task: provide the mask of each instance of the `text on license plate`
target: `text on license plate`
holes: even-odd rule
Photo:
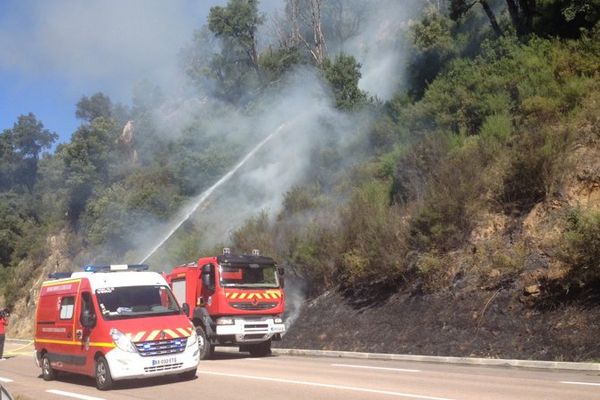
[[[176,358],[174,357],[169,357],[171,358],[157,359],[153,359],[152,362],[152,366],[154,366],[172,364],[176,363]]]

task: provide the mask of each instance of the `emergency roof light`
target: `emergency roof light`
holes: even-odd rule
[[[253,249],[252,251],[252,255],[254,256],[258,256],[260,255],[260,251],[257,249]]]
[[[231,254],[231,249],[227,247],[225,248],[223,248],[223,255],[227,255]]]
[[[110,265],[87,265],[82,268],[86,272],[104,272],[125,271],[145,271],[149,269],[149,266],[146,264],[114,264]]]

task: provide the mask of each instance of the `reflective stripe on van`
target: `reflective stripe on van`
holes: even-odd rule
[[[81,346],[83,342],[79,341],[56,340],[52,339],[35,339],[34,341],[37,343],[64,344],[62,345],[76,345]],[[89,342],[89,347],[106,347],[113,348],[117,346],[113,343],[109,342]]]

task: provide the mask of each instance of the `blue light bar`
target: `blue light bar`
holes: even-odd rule
[[[86,272],[103,272],[126,271],[145,271],[149,269],[149,266],[146,264],[124,264],[102,265],[93,265],[89,264],[84,266],[83,269]]]

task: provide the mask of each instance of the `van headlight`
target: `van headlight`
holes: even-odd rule
[[[235,323],[234,319],[232,318],[221,318],[217,320],[217,325],[234,325]]]
[[[110,332],[113,341],[118,348],[124,351],[133,353],[137,352],[135,345],[131,342],[130,338],[124,334],[120,331],[114,328],[112,328]]]
[[[279,317],[275,317],[277,318],[274,318],[274,323],[277,324],[283,324],[283,319]]]
[[[187,339],[187,345],[186,347],[188,348],[194,345],[195,344],[197,344],[198,338],[194,328],[191,334]]]

